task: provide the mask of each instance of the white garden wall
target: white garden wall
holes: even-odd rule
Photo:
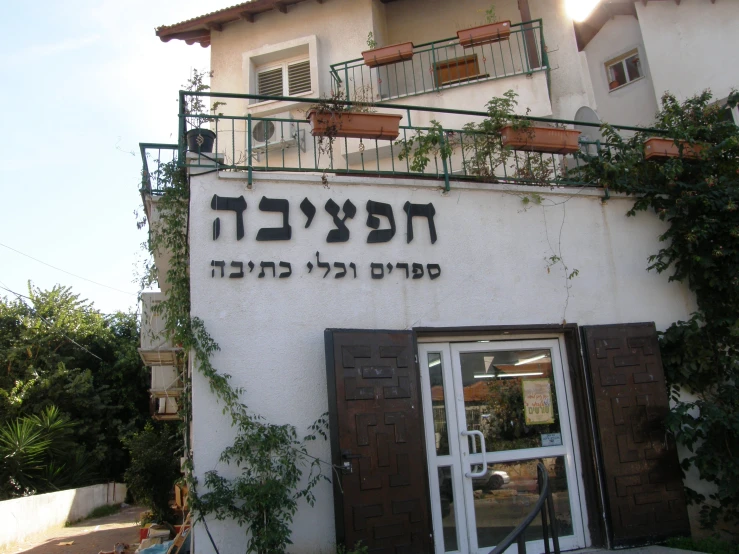
[[[34,535],[56,528],[61,528],[69,521],[74,521],[85,517],[94,509],[102,506],[122,503],[126,496],[127,488],[125,484],[117,483],[109,483],[25,497],[0,502],[0,547],[6,547]]]

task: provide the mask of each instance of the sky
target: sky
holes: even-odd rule
[[[134,210],[141,211],[139,142],[176,142],[178,92],[193,68],[208,69],[210,50],[180,41],[161,42],[153,32],[156,26],[171,24],[239,3],[235,1],[152,0],[44,0],[4,4],[0,21],[0,104],[5,105],[5,146],[0,153],[0,286],[27,295],[28,281],[44,290],[58,284],[70,287],[104,313],[136,309],[137,273],[145,254],[140,244],[146,240],[146,230],[137,230]],[[14,297],[1,288],[0,296]]]
[[[162,43],[153,32],[157,26],[175,23],[235,4],[238,0],[152,0],[38,0],[5,4],[0,19],[0,103],[6,107],[3,148],[0,154],[0,286],[27,295],[29,282],[45,290],[59,284],[70,287],[104,313],[136,309],[137,275],[146,255],[141,245],[146,238],[146,230],[137,230],[134,212],[141,209],[139,142],[176,142],[178,93],[193,68],[208,69],[210,49],[177,41]],[[593,3],[597,0],[567,0],[570,4]],[[1,288],[0,296],[13,296]]]

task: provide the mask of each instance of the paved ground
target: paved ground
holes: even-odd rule
[[[65,528],[52,530],[44,534],[36,535],[12,547],[4,548],[0,547],[0,554],[14,554],[22,552],[28,554],[97,554],[101,551],[112,551],[115,543],[122,542],[132,545],[139,542],[139,534],[136,522],[140,513],[145,509],[131,506],[114,515],[88,520]],[[68,542],[74,541],[72,545],[58,546],[59,542]]]

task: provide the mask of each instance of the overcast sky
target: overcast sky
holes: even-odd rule
[[[0,166],[0,285],[27,295],[27,281],[45,289],[57,284],[69,285],[105,313],[135,308],[137,285],[133,283],[135,268],[143,254],[139,244],[146,239],[145,231],[138,231],[133,213],[142,203],[138,192],[141,166],[138,142],[176,142],[178,91],[193,67],[207,70],[210,50],[176,41],[162,43],[155,35],[153,29],[239,3],[235,1],[152,0],[44,0],[6,3],[0,18],[0,101],[5,107]],[[9,248],[108,287],[101,286],[53,269]],[[0,296],[11,296],[1,288]]]

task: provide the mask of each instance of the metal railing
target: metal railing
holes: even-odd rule
[[[243,102],[246,107],[250,100],[270,100],[290,102],[294,106],[325,105],[325,99],[180,91],[179,140],[177,145],[145,143],[141,145],[144,176],[143,189],[155,194],[162,193],[161,168],[166,161],[176,161],[180,167],[197,168],[201,171],[243,171],[250,185],[255,171],[304,172],[403,178],[429,178],[443,180],[445,190],[449,190],[453,180],[463,180],[547,186],[599,186],[592,182],[585,182],[579,169],[586,163],[580,154],[543,154],[503,148],[499,137],[492,137],[469,127],[459,128],[458,117],[456,126],[446,126],[443,122],[461,114],[468,123],[480,123],[488,116],[487,112],[380,103],[375,105],[378,111],[400,113],[404,121],[397,140],[337,138],[333,140],[312,136],[310,123],[304,118],[193,114],[186,114],[182,107],[187,96],[200,96]],[[580,140],[581,151],[595,156],[611,146],[600,141],[599,124],[526,116],[516,116],[512,119],[593,129],[592,137],[582,136]],[[214,153],[187,150],[186,131],[205,118],[210,119],[215,138]],[[438,147],[428,152],[429,162],[421,168],[402,154],[404,145],[410,147],[411,158],[418,144],[417,136],[436,133]],[[487,161],[479,155],[476,145],[496,140],[499,157]],[[634,127],[614,126],[619,132],[658,131]],[[359,103],[348,101],[331,101],[333,105],[354,109]],[[412,125],[413,121],[435,121],[436,117],[441,121],[435,125]]]
[[[408,60],[372,68],[364,64],[363,57],[331,65],[332,88],[335,93],[339,93],[348,100],[373,101],[382,101],[433,92],[483,81],[548,70],[548,61],[544,40],[542,19],[512,24],[510,36],[501,41],[464,48],[456,37],[439,40],[414,46],[414,57]]]
[[[502,554],[516,541],[518,549],[518,554],[526,554],[524,534],[537,515],[541,514],[542,533],[544,542],[544,554],[550,554],[549,536],[551,531],[554,554],[560,554],[559,540],[555,515],[553,498],[546,468],[540,461],[537,466],[539,498],[534,506],[525,519],[494,548],[488,554]]]
[[[140,150],[142,161],[142,183],[141,190],[146,193],[156,195],[163,194],[165,186],[163,176],[161,171],[164,164],[178,161],[179,144],[151,143],[140,143]]]

